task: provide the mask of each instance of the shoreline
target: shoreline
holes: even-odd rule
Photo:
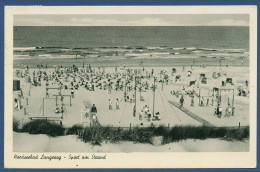
[[[14,59],[13,62],[14,60],[13,68],[25,68],[27,65],[31,68],[37,68],[36,64],[41,64],[45,67],[46,63],[49,69],[50,68],[54,68],[54,65],[58,66],[57,64],[64,66],[72,66],[73,64],[80,67],[83,67],[83,62],[86,67],[87,64],[91,64],[91,66],[96,67],[100,66],[105,67],[120,67],[120,65],[124,64],[128,67],[179,67],[183,66],[190,67],[191,65],[194,67],[199,67],[203,64],[207,67],[220,67],[220,66],[224,68],[231,67],[249,67],[250,60],[245,60],[243,65],[242,66],[241,61],[236,59],[227,61],[223,61],[221,65],[220,64],[216,62],[216,59],[212,60],[213,59],[195,58],[197,59],[192,58],[188,58],[180,59],[179,58],[173,59],[156,58],[150,59],[96,59],[87,59],[77,58],[79,59],[73,58],[54,58],[52,59]]]

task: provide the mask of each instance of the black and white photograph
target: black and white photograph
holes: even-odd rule
[[[90,159],[107,159],[111,153],[122,153],[126,154],[139,153],[223,153],[227,152],[240,153],[249,153],[255,149],[256,105],[256,46],[252,39],[255,26],[252,26],[252,11],[256,12],[256,8],[245,7],[243,12],[233,12],[230,6],[230,12],[202,12],[198,10],[193,13],[187,8],[181,13],[166,9],[167,12],[157,13],[151,10],[146,13],[140,12],[141,7],[134,13],[128,13],[121,8],[122,13],[91,12],[79,10],[79,13],[59,12],[59,6],[56,11],[37,13],[30,12],[13,13],[10,28],[10,37],[7,38],[12,47],[8,50],[11,57],[5,57],[5,70],[9,71],[8,81],[10,85],[9,91],[4,94],[8,99],[8,118],[10,149],[18,154],[11,155],[15,159],[34,159],[32,153],[47,153],[45,158],[52,160],[53,164],[57,156],[47,156],[48,153],[68,153],[67,159],[77,159],[77,153],[88,153]],[[39,155],[38,159],[42,158],[46,155]],[[141,160],[143,154],[138,154]]]

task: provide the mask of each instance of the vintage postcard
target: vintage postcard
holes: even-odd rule
[[[257,6],[103,6],[5,6],[5,127],[5,153],[4,160],[5,168],[255,168],[256,164],[257,64]]]

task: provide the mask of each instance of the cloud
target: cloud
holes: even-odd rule
[[[249,19],[241,19],[238,15],[230,17],[221,15],[213,15],[215,16],[209,15],[171,15],[40,15],[36,16],[30,15],[19,15],[14,17],[14,25],[17,26],[249,26]]]
[[[226,19],[221,19],[223,20],[215,20],[205,24],[205,25],[212,26],[249,26],[249,21],[243,20]]]
[[[160,18],[144,18],[142,19],[130,21],[128,24],[130,25],[139,26],[158,26],[156,25],[163,26],[167,26],[174,25],[174,23],[170,22],[168,22]]]
[[[79,26],[81,25],[92,26],[163,26],[172,25],[172,23],[170,23],[161,19],[162,18],[143,18],[131,20],[126,20],[128,21],[121,19],[123,20],[109,19],[98,19],[98,20],[94,18],[74,18],[71,20],[71,24]],[[59,24],[61,24],[60,22]]]

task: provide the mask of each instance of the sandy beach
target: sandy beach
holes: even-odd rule
[[[42,134],[38,135],[33,135],[25,133],[18,133],[14,132],[14,146],[13,148],[15,152],[78,152],[104,152],[108,153],[123,152],[228,152],[245,152],[249,151],[249,140],[239,141],[228,141],[217,139],[196,140],[190,139],[178,142],[162,145],[156,146],[149,144],[143,144],[130,142],[110,143],[103,143],[102,146],[94,146],[88,143],[84,143],[75,136],[71,135],[52,138]],[[41,140],[41,143],[35,144],[37,140]],[[214,145],[214,147],[211,146]]]
[[[238,88],[242,87],[246,89],[245,81],[249,76],[249,67],[221,67],[217,66],[213,67],[192,67],[186,66],[183,71],[183,67],[175,67],[177,72],[173,74],[171,67],[145,67],[144,72],[142,67],[132,67],[126,68],[132,71],[133,76],[134,71],[138,71],[140,76],[145,76],[154,69],[154,76],[149,78],[144,78],[140,81],[149,85],[148,89],[142,88],[142,93],[138,88],[135,94],[133,78],[128,85],[132,89],[126,93],[131,97],[136,95],[136,117],[133,116],[134,100],[125,102],[124,98],[125,90],[124,86],[126,69],[117,68],[117,73],[114,68],[110,67],[103,68],[93,67],[95,74],[93,77],[101,76],[101,80],[94,83],[94,91],[87,90],[84,85],[74,90],[74,98],[71,99],[71,107],[69,96],[64,96],[63,102],[65,111],[63,115],[62,123],[66,126],[83,123],[89,126],[90,120],[82,115],[82,111],[86,110],[86,103],[89,109],[94,103],[98,111],[97,116],[101,125],[108,125],[116,127],[142,126],[159,125],[171,126],[180,125],[204,125],[192,118],[177,107],[168,102],[173,101],[179,103],[180,97],[171,93],[171,91],[178,92],[185,97],[183,107],[188,109],[214,126],[228,126],[232,127],[240,125],[245,126],[249,126],[249,96],[239,96]],[[14,118],[21,120],[23,124],[28,121],[30,117],[61,117],[61,114],[55,114],[56,102],[55,95],[59,94],[57,89],[48,90],[49,99],[43,100],[46,96],[46,88],[56,88],[61,87],[61,95],[71,95],[71,89],[70,82],[78,83],[82,81],[80,72],[74,76],[65,78],[63,75],[59,79],[63,85],[54,80],[48,81],[49,85],[46,87],[46,81],[41,81],[41,86],[32,86],[31,83],[27,83],[25,78],[18,78],[15,73],[13,78],[21,80],[21,87],[23,91],[23,98],[21,98],[22,105],[26,110],[26,115],[24,115],[24,110],[20,110],[14,109]],[[212,91],[214,87],[226,89],[234,89],[234,115],[228,117],[224,117],[224,112],[221,118],[214,115],[214,113],[217,103],[214,97],[212,106]],[[137,117],[146,104],[152,112],[153,108],[153,98],[155,97],[154,112],[160,112],[161,120],[150,121],[144,118],[141,120]],[[233,99],[232,91],[222,91],[222,96],[221,105],[224,110]],[[200,80],[200,74],[206,74],[207,80],[206,84],[200,83],[189,86],[190,81]],[[46,69],[29,69],[29,74],[32,78],[32,73],[42,71],[52,74],[54,69]],[[122,90],[115,90],[116,72],[121,79],[122,85]],[[223,87],[221,82],[226,80],[226,78],[232,78],[233,85],[229,84]],[[194,91],[194,106],[191,106],[191,96],[186,93],[192,90]],[[151,88],[154,81],[153,77],[157,77],[155,95]],[[109,82],[113,83],[111,94],[105,86]],[[222,74],[216,79],[212,78],[214,72]],[[202,97],[206,106],[199,106],[199,101]],[[116,99],[118,99],[120,108],[116,111]],[[167,85],[163,78],[166,74],[168,77]],[[57,97],[57,105],[61,105],[61,100]],[[111,100],[112,110],[109,110],[109,99]],[[14,73],[17,71],[25,72],[26,69],[17,69]],[[188,75],[188,71],[192,71],[192,75]],[[182,77],[176,81],[176,76]],[[64,89],[65,84],[70,88]],[[209,103],[206,105],[207,98],[209,98]],[[107,76],[111,76],[110,82]],[[140,96],[144,99],[142,102]],[[28,99],[28,106],[26,101]],[[45,109],[43,115],[43,108]]]

